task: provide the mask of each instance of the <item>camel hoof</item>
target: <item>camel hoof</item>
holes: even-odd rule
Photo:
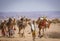
[[[41,38],[44,36],[42,35],[37,36],[40,38]]]
[[[30,34],[31,34],[31,32],[27,33]]]
[[[40,36],[43,37],[43,35]]]
[[[19,32],[18,34],[20,34]]]

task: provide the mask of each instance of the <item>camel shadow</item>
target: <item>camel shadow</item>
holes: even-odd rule
[[[60,33],[56,32],[52,32],[48,34],[45,35],[49,38],[58,39],[60,39]]]

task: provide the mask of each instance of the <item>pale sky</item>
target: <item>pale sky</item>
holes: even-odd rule
[[[25,12],[30,11],[28,12],[33,11],[60,11],[60,0],[0,0],[0,12]]]

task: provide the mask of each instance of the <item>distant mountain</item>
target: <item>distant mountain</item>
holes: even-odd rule
[[[4,16],[0,16],[0,19],[5,19],[5,17]]]
[[[31,18],[37,18],[43,16],[47,16],[49,18],[60,18],[60,11],[35,11],[37,12],[33,11],[35,12],[0,12],[0,18],[4,18],[5,16],[12,17],[12,16],[16,17],[21,16],[25,16]]]

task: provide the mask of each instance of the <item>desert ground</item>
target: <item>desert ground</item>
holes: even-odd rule
[[[44,34],[44,37],[40,38],[38,36],[38,27],[36,25],[36,37],[35,41],[60,41],[60,23],[56,23],[56,24],[51,23],[49,30],[48,28],[47,28]],[[25,37],[19,37],[19,34],[16,33],[18,33],[18,29],[16,25],[16,29],[15,33],[14,38],[1,37],[0,37],[0,41],[34,41],[32,40],[31,27],[28,25],[25,29],[25,35],[24,33]],[[0,36],[1,36],[1,30],[0,32]]]

